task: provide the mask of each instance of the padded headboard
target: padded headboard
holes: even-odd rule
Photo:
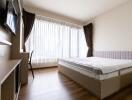
[[[94,56],[97,57],[109,58],[118,59],[132,59],[132,51],[94,51]]]

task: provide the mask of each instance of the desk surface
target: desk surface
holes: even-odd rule
[[[10,74],[17,66],[21,61],[22,60],[7,60],[9,61],[0,62],[0,83],[2,84],[5,80]]]

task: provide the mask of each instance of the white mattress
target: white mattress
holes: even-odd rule
[[[117,76],[120,74],[121,75],[131,72],[132,72],[132,60],[121,60],[113,59],[109,59],[94,57],[91,57],[87,58],[71,58],[63,59],[59,60],[59,65],[61,65],[77,71],[85,75],[89,75],[87,76],[100,80],[102,80]],[[104,73],[101,74],[95,72],[97,71],[93,71],[94,70],[100,70]],[[92,72],[90,69],[89,71],[89,67],[92,68],[93,68]]]
[[[72,58],[60,59],[60,61],[67,62],[74,64],[76,64],[82,66],[83,66],[87,69],[89,69],[89,68],[93,70],[98,70],[102,72],[102,74],[105,74],[120,70],[127,68],[132,67],[132,60],[128,60],[114,59],[105,58],[93,57],[89,57],[87,58]]]

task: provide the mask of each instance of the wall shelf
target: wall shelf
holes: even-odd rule
[[[12,43],[6,40],[0,38],[0,45],[12,45]]]

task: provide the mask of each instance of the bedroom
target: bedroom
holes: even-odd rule
[[[31,0],[16,0],[17,2],[13,3],[15,7],[17,13],[17,23],[16,28],[15,35],[1,27],[0,32],[0,57],[1,63],[10,61],[15,59],[21,59],[21,76],[20,93],[18,93],[18,100],[94,100],[102,99],[115,100],[132,100],[132,85],[131,87],[132,81],[132,72],[131,68],[132,64],[132,47],[131,45],[132,41],[131,36],[132,38],[132,0],[104,0],[100,1],[96,0],[77,0],[79,1],[71,0],[59,0],[58,2],[50,0],[46,1],[38,0],[39,1]],[[8,99],[4,95],[7,91],[6,86],[11,85],[6,82],[4,86],[4,81],[2,79],[1,88],[1,93],[3,93],[0,100],[15,100],[13,99]],[[31,69],[29,73],[27,69]],[[13,95],[12,98],[16,98]]]

